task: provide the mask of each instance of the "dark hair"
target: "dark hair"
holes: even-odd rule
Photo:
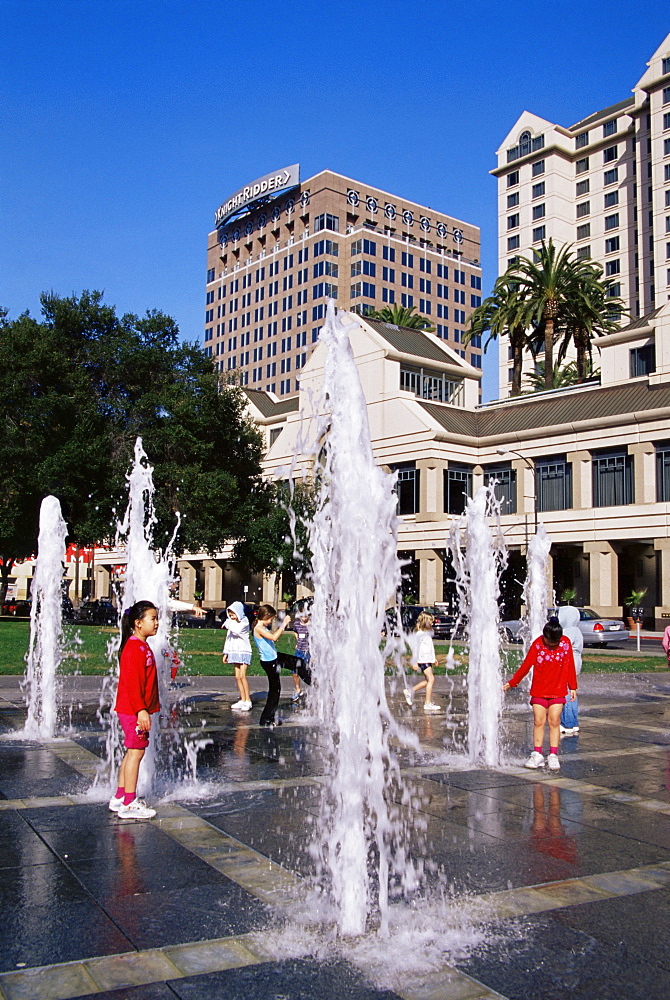
[[[143,600],[135,603],[129,608],[125,610],[121,617],[121,641],[119,653],[122,651],[127,641],[133,634],[135,623],[143,618],[149,610],[158,610],[154,604],[149,601]]]
[[[270,617],[275,618],[277,614],[276,609],[272,606],[268,604],[261,604],[257,611],[256,618],[257,622]]]
[[[557,645],[563,634],[563,629],[557,617],[551,617],[544,626],[543,631],[543,638],[551,645]]]

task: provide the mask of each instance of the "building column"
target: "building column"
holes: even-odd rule
[[[415,551],[415,557],[419,564],[419,604],[431,605],[443,599],[443,560],[434,549]]]
[[[655,466],[656,450],[654,444],[650,442],[628,444],[628,454],[633,456],[634,472],[634,496],[635,504],[656,502],[656,481]]]
[[[111,576],[110,569],[106,566],[99,564],[95,564],[94,579],[94,590],[96,597],[105,599],[110,597],[111,590],[110,585]]]
[[[534,514],[536,502],[535,490],[536,486],[536,477],[534,468],[529,468],[526,462],[518,458],[511,460],[511,467],[516,473],[516,498],[517,514]],[[503,509],[502,514],[506,513]]]
[[[592,495],[591,453],[585,450],[566,453],[566,461],[572,464],[572,486],[573,500],[572,505],[573,509],[588,509],[593,506]]]
[[[429,458],[417,460],[416,467],[420,472],[420,505],[416,517],[416,521],[431,521],[444,517],[444,469],[447,465],[445,460]]]
[[[618,603],[618,555],[610,543],[605,541],[584,542],[584,551],[589,554],[590,600],[591,605],[603,615],[617,617],[621,616],[621,607]]]
[[[180,560],[177,567],[180,579],[179,595],[179,599],[183,601],[193,603],[195,599],[195,593],[197,580],[196,569],[193,563],[184,560]]]
[[[484,485],[484,473],[482,465],[474,465],[472,472],[472,489],[473,497],[475,496],[479,488]]]
[[[221,604],[223,599],[223,562],[216,560],[205,560],[203,563],[204,575],[204,602],[208,604]]]

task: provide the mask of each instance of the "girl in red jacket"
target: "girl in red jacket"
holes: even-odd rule
[[[524,767],[533,769],[544,767],[545,761],[542,751],[545,725],[549,723],[550,751],[546,762],[549,769],[556,771],[560,769],[558,754],[560,719],[569,687],[571,701],[576,700],[577,682],[571,641],[563,633],[561,625],[557,618],[551,618],[544,627],[543,634],[532,643],[528,653],[519,669],[504,687],[503,692],[515,687],[533,667],[530,702],[534,715],[534,749]]]
[[[138,601],[122,615],[119,678],[115,710],[124,733],[125,754],[120,767],[117,790],[109,802],[109,808],[123,818],[148,819],[155,817],[156,811],[135,796],[140,764],[148,745],[151,722],[150,716],[160,710],[156,663],[147,639],[158,632],[158,611],[150,601]]]

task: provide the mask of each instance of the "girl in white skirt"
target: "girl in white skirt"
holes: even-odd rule
[[[239,602],[233,602],[226,610],[227,617],[223,627],[227,630],[227,634],[222,655],[223,662],[233,664],[235,669],[235,678],[240,698],[231,708],[240,711],[248,711],[252,709],[252,704],[247,677],[247,668],[251,662],[250,628],[243,604]]]

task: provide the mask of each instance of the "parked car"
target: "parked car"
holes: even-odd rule
[[[2,606],[2,614],[20,618],[29,618],[31,611],[31,601],[13,598],[6,601]]]
[[[579,608],[580,619],[578,627],[582,633],[584,646],[599,646],[617,643],[622,643],[629,639],[630,632],[624,628],[621,620],[602,617],[590,608]],[[523,632],[527,622],[523,619],[516,619],[501,622],[501,629],[509,642],[521,642],[523,638]],[[549,609],[548,616],[557,614],[557,609]]]
[[[405,632],[413,631],[419,616],[423,611],[434,617],[433,634],[436,639],[450,639],[457,624],[457,617],[434,606],[418,605],[401,605],[400,612],[402,627]],[[397,620],[395,608],[391,608],[386,611],[387,627],[393,634],[397,634]]]
[[[76,624],[106,626],[117,626],[119,619],[118,610],[108,598],[83,602],[74,613],[74,620]]]

